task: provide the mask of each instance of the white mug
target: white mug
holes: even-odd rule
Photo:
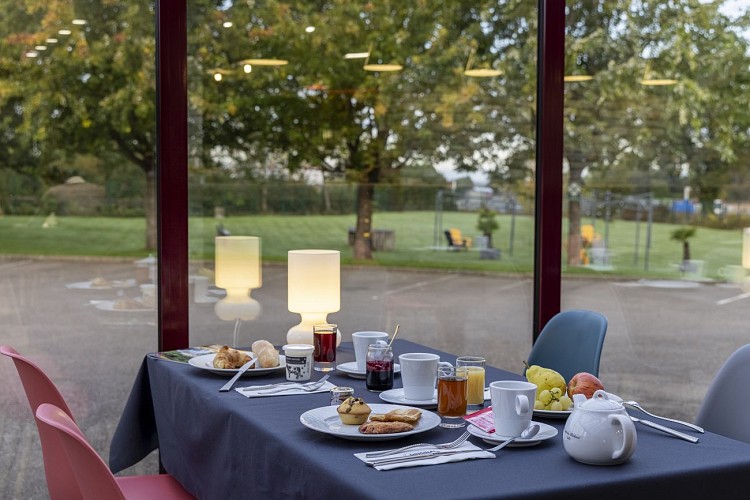
[[[534,403],[537,387],[534,383],[522,381],[495,381],[490,384],[490,390],[495,430],[495,434],[506,437],[515,437],[520,435],[522,431],[528,427],[532,419]]]
[[[422,401],[431,400],[435,397],[435,393],[437,376],[437,369],[439,365],[444,366],[453,366],[448,363],[439,361],[440,357],[436,354],[424,353],[407,353],[399,356],[399,360],[401,368],[401,376],[405,399]]]
[[[357,371],[364,373],[366,370],[366,358],[368,346],[375,343],[379,340],[387,340],[389,336],[388,332],[370,331],[361,331],[352,333],[352,339],[357,367]]]

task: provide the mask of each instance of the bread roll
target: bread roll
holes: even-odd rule
[[[258,353],[253,352],[257,358],[256,364],[256,368],[272,368],[280,365],[279,352],[274,349],[265,349]]]
[[[265,340],[258,340],[253,343],[251,348],[252,348],[253,353],[257,359],[255,367],[258,368],[272,368],[278,366],[280,362],[279,353],[269,341]]]
[[[252,344],[251,349],[254,354],[258,356],[262,350],[268,349],[275,350],[274,346],[269,341],[265,340],[257,340]]]

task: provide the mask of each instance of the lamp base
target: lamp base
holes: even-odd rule
[[[255,320],[261,312],[261,305],[254,299],[250,297],[246,288],[240,293],[234,293],[233,290],[227,289],[227,296],[216,303],[214,307],[215,313],[220,320],[231,321],[238,319],[245,321]]]
[[[313,336],[313,326],[317,324],[327,323],[327,313],[300,313],[301,317],[301,322],[297,325],[289,329],[287,336],[287,344],[303,344],[314,345]],[[338,347],[341,342],[341,332],[337,330],[337,335],[336,346]]]

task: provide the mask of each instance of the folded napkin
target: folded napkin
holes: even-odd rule
[[[283,387],[273,387],[269,388],[267,384],[258,386],[261,389],[255,389],[251,386],[235,388],[236,391],[249,398],[294,395],[314,394],[316,393],[329,392],[335,385],[329,382],[325,382],[320,388],[314,391],[307,391],[296,389],[292,386],[284,390],[279,390]],[[260,394],[269,391],[278,391],[268,394]]]
[[[484,450],[469,442],[466,442],[455,449],[447,450],[442,450],[426,447],[404,451],[406,452],[386,456],[389,458],[393,458],[413,456],[417,454],[429,451],[454,452],[460,453],[432,456],[399,463],[377,465],[378,460],[387,457],[365,458],[366,452],[354,454],[354,456],[362,461],[378,470],[390,470],[400,468],[440,464],[475,459],[495,458],[494,454]]]

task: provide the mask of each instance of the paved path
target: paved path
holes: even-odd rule
[[[101,276],[111,279],[132,279],[134,268],[130,262],[0,259],[0,342],[11,345],[38,363],[58,385],[90,441],[103,457],[109,456],[109,442],[144,354],[156,350],[156,314],[102,311],[89,304],[90,300],[114,300],[118,292],[70,290],[64,285]],[[608,389],[628,398],[637,399],[649,409],[673,417],[692,420],[710,379],[729,354],[750,340],[748,299],[735,299],[742,291],[722,285],[708,284],[687,288],[680,283],[652,282],[645,286],[637,282],[574,278],[564,280],[562,309],[583,308],[601,311],[610,321],[599,374]],[[389,271],[375,268],[347,268],[342,271],[342,311],[328,317],[339,324],[346,341],[352,331],[370,329],[392,331],[397,322],[401,325],[399,336],[453,353],[484,354],[491,365],[520,372],[531,345],[531,280],[525,276],[490,276],[436,272]],[[0,359],[0,375],[4,382],[0,421],[0,467],[6,472],[0,479],[0,499],[47,498],[37,432],[11,361]],[[259,319],[244,324],[239,335],[242,344],[262,337],[283,345],[287,329],[298,322],[298,316],[286,311],[286,267],[268,266],[264,267],[263,286],[252,294],[264,307]],[[211,303],[201,303],[191,307],[191,344],[231,343],[233,323],[217,320]],[[156,470],[156,460],[153,456],[125,473],[151,473]],[[137,296],[136,288],[123,290],[126,295]]]

